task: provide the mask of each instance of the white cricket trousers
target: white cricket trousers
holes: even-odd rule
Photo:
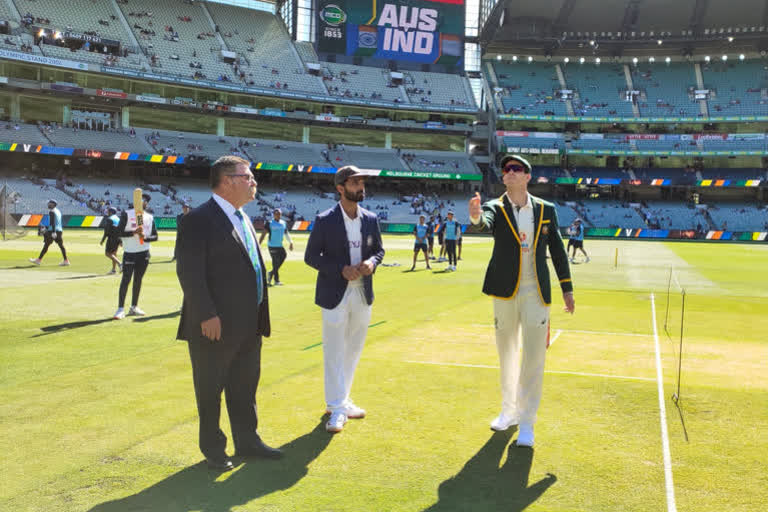
[[[333,309],[322,309],[325,394],[327,408],[332,412],[345,407],[348,402],[355,371],[361,355],[371,317],[372,307],[366,303],[363,286],[348,286],[340,303]]]
[[[549,319],[550,307],[543,304],[535,284],[521,287],[516,295],[512,300],[494,299],[494,311],[497,349],[499,354],[502,397],[502,411],[505,415],[518,418],[520,423],[534,424],[541,399],[547,340],[549,332]]]

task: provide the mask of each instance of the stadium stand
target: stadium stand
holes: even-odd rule
[[[0,142],[45,145],[52,145],[51,141],[42,133],[46,128],[42,125],[38,126],[15,122],[4,122],[0,124]]]
[[[185,77],[202,78],[214,81],[236,81],[234,66],[223,62],[221,58],[222,42],[211,21],[207,16],[201,3],[191,3],[176,1],[156,2],[152,0],[130,0],[129,4],[121,4],[121,8],[144,52],[149,58],[151,67],[157,72]]]
[[[562,89],[554,65],[537,63],[520,63],[514,64],[503,62],[494,62],[494,68],[500,87],[504,90],[501,98],[505,113],[536,115],[567,115],[565,102],[555,98],[555,91]]]
[[[136,129],[137,135],[142,138],[159,154],[179,155],[184,157],[193,156],[207,157],[213,159],[224,155],[233,154],[247,158],[246,154],[238,148],[238,142],[232,138],[213,135],[185,132],[173,132],[161,130]]]
[[[238,54],[242,59],[239,68],[240,79],[250,85],[277,88],[278,82],[283,89],[299,90],[319,94],[325,94],[317,78],[306,73],[298,55],[294,52],[289,34],[278,17],[270,13],[253,9],[246,9],[213,2],[205,3],[228,49]]]
[[[64,215],[91,215],[98,214],[95,210],[56,187],[56,180],[50,179],[41,180],[37,179],[33,181],[29,178],[17,176],[6,176],[7,183],[10,190],[17,193],[17,200],[11,212],[24,214],[29,213],[43,214],[48,211],[47,204],[50,199],[56,200],[59,208]]]
[[[722,203],[714,205],[710,205],[707,211],[713,221],[715,229],[723,230],[738,231],[768,230],[768,208],[742,202],[743,203]]]
[[[719,62],[701,66],[705,89],[712,91],[708,103],[710,116],[727,115],[768,115],[768,97],[764,92],[768,84],[768,73],[763,62],[755,60],[746,60],[742,62]]]
[[[399,86],[391,85],[390,70],[325,62],[321,64],[323,68],[323,79],[330,95],[351,98],[381,99],[387,101],[401,103],[408,103],[408,98],[404,97]]]
[[[687,63],[671,63],[669,64],[644,64],[637,66],[633,66],[632,73],[633,82],[635,89],[641,91],[641,97],[638,101],[641,115],[657,117],[700,116],[700,109],[698,101],[694,101],[692,92],[695,88],[696,81],[693,64]]]
[[[62,31],[66,30],[82,33],[94,33],[103,38],[121,41],[127,44],[132,39],[119,19],[119,14],[113,7],[115,3],[108,1],[76,0],[67,0],[65,7],[59,0],[13,0],[13,1],[22,17],[29,14],[34,18],[34,25]]]
[[[577,208],[583,219],[588,223],[595,227],[636,228],[647,228],[646,222],[637,210],[627,204],[615,201],[595,199],[586,201],[579,202]],[[560,220],[560,224],[564,226],[568,225],[572,220],[568,221],[564,215]],[[559,217],[562,210],[558,210]]]
[[[459,105],[475,107],[474,97],[468,89],[466,79],[458,75],[413,71],[403,73],[405,78],[405,89],[411,103],[420,104]]]
[[[693,229],[699,226],[707,227],[708,223],[705,215],[701,210],[696,208],[692,205],[653,201],[644,201],[641,209],[645,216],[646,223],[649,228],[658,229],[681,229],[686,230]]]
[[[328,155],[327,162],[334,167],[340,167],[344,165],[355,165],[361,168],[368,169],[381,169],[404,170],[409,168],[397,155],[394,151],[386,149],[369,148],[354,146],[347,146],[341,145],[339,149],[329,151],[326,149]]]
[[[147,154],[152,153],[152,148],[140,137],[127,132],[115,131],[77,130],[70,127],[65,127],[58,125],[57,127],[46,131],[46,136],[55,146],[64,147],[95,149],[104,151],[123,152],[129,152],[141,154]]]
[[[480,171],[467,154],[455,152],[427,151],[405,151],[402,155],[403,159],[413,171],[422,172],[472,173],[473,174],[480,174]]]
[[[573,64],[563,66],[567,87],[575,91],[573,103],[575,115],[592,116],[616,115],[626,117],[633,117],[634,113],[630,102],[625,101],[623,93],[628,89],[622,65],[604,65],[599,66],[579,64]]]

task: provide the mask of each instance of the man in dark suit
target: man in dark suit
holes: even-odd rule
[[[335,433],[342,430],[348,418],[363,418],[366,412],[351,401],[350,392],[355,370],[359,361],[371,316],[371,308],[374,298],[371,276],[384,257],[384,251],[376,215],[357,205],[365,198],[364,173],[355,166],[344,166],[337,171],[334,181],[341,200],[336,206],[318,215],[313,225],[305,253],[305,262],[318,271],[315,301],[322,309],[325,394],[327,410],[331,415],[325,430]]]
[[[500,360],[502,396],[502,411],[491,424],[492,430],[501,431],[519,423],[518,446],[533,446],[534,440],[533,427],[541,398],[545,356],[549,338],[549,317],[551,301],[550,277],[546,254],[548,249],[561,286],[566,312],[573,313],[575,307],[573,289],[567,255],[560,233],[554,205],[528,193],[527,188],[532,169],[530,163],[519,155],[506,155],[501,161],[503,181],[507,189],[504,195],[481,206],[479,193],[469,202],[469,214],[471,222],[478,230],[491,233],[494,239],[493,251],[485,276],[483,292],[494,298],[494,310],[497,348]],[[518,355],[522,344],[522,358]]]
[[[184,293],[184,299],[177,339],[188,340],[199,419],[199,446],[210,468],[225,471],[234,468],[225,451],[226,437],[219,427],[221,392],[225,392],[236,455],[280,458],[281,452],[264,444],[257,432],[256,392],[259,379],[262,338],[271,335],[265,266],[256,242],[256,234],[249,218],[242,210],[243,206],[254,199],[257,187],[247,160],[233,156],[224,156],[211,166],[210,183],[214,195],[211,199],[185,216],[178,239],[177,274]]]
[[[176,216],[176,223],[177,231],[175,244],[174,249],[174,254],[171,261],[175,261],[177,259],[177,255],[179,242],[179,234],[181,230],[181,224],[185,215],[187,215],[191,209],[189,204],[185,202],[182,205],[182,213]]]

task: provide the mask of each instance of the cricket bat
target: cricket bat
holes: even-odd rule
[[[143,226],[143,192],[141,188],[136,188],[133,193],[133,199],[135,212],[136,214],[137,226]],[[144,242],[144,236],[139,234],[139,242],[142,246]]]

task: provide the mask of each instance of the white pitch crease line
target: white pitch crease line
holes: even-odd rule
[[[655,307],[655,298],[653,293],[650,294],[651,302],[654,340],[655,348],[655,359],[657,375],[657,382],[661,429],[664,469],[666,490],[667,506],[668,512],[676,512],[676,508],[670,450],[667,426],[666,411],[663,385],[661,359]]]
[[[591,373],[583,372],[559,371],[545,371],[545,373],[552,374],[561,374],[590,377],[611,378],[617,379],[647,381],[653,382],[657,380],[653,378],[631,376],[627,376],[608,374]],[[499,369],[499,366],[489,365],[454,363],[427,361],[421,361],[405,360],[406,363],[427,365],[457,367],[474,368],[495,369]]]
[[[549,343],[549,347],[551,347],[563,332],[562,330],[557,330],[554,336],[550,339]]]
[[[650,338],[652,335],[651,333],[647,334],[620,332],[597,331],[585,330],[578,330],[562,329],[561,332],[564,333],[574,333],[594,335],[615,336],[642,337]],[[493,329],[493,324],[471,324],[474,326],[479,327],[483,327]]]

